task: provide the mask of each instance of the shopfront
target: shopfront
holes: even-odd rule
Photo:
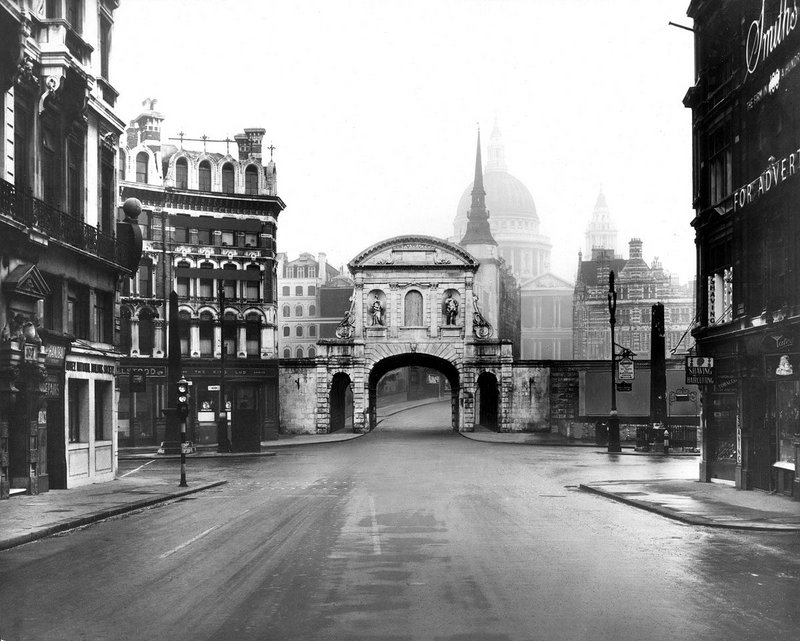
[[[763,436],[763,450],[767,450],[758,462],[758,474],[754,474],[753,482],[754,486],[791,495],[794,478],[798,444],[800,437],[800,352],[767,353],[764,358],[766,381],[765,408],[765,432]]]

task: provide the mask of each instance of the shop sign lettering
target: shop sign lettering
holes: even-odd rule
[[[710,357],[700,357],[686,356],[685,384],[702,385],[713,384],[714,380],[714,359]]]
[[[748,73],[754,73],[760,63],[766,60],[773,52],[791,33],[798,24],[798,10],[796,4],[796,0],[792,0],[791,9],[789,5],[789,0],[780,0],[778,15],[772,24],[766,25],[766,0],[762,0],[760,16],[751,22],[748,32],[745,47],[745,54]]]
[[[735,191],[733,195],[734,211],[740,210],[755,201],[774,187],[786,181],[797,174],[800,169],[800,148],[787,156],[779,160],[770,157],[768,166],[756,179],[744,185]]]
[[[115,366],[112,364],[104,364],[80,362],[68,361],[66,364],[66,371],[83,372],[107,374],[115,374]]]

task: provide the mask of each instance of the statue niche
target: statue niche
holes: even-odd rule
[[[368,311],[370,319],[368,325],[371,327],[382,327],[386,325],[386,298],[385,293],[381,290],[371,290],[368,295],[367,299]]]
[[[445,326],[457,326],[459,323],[460,297],[458,291],[454,289],[449,289],[445,291],[442,303],[442,312]]]

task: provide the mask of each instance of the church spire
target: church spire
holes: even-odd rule
[[[478,129],[475,175],[472,192],[472,203],[467,216],[468,220],[465,234],[461,241],[461,245],[470,244],[485,244],[498,245],[492,235],[489,223],[489,213],[486,208],[485,198],[486,194],[484,189],[480,137],[480,129]]]

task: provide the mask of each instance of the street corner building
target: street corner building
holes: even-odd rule
[[[123,281],[120,302],[120,350],[123,355],[118,373],[120,390],[119,429],[121,443],[127,447],[152,446],[165,441],[166,422],[162,410],[168,407],[169,316],[166,305],[172,290],[178,295],[179,336],[182,372],[191,385],[187,439],[198,445],[230,443],[236,451],[258,451],[261,441],[278,437],[278,363],[276,243],[278,215],[286,207],[277,194],[277,172],[271,146],[266,161],[261,157],[265,129],[251,127],[232,139],[189,138],[161,139],[164,116],[156,110],[156,100],[146,99],[141,113],[127,127],[118,153],[121,179],[121,202],[134,197],[142,203],[141,226],[144,246],[137,276]],[[225,152],[207,152],[209,144]]]
[[[135,273],[141,249],[136,207],[127,206],[123,221],[117,212],[117,141],[125,126],[114,112],[117,93],[109,81],[109,56],[117,0],[39,2],[0,0],[0,83],[2,87],[0,178],[0,499],[18,493],[35,493],[113,479],[116,471],[116,412],[115,376],[117,372],[114,313],[119,280]]]
[[[693,176],[694,228],[696,232],[698,324],[693,332],[697,345],[696,373],[703,385],[703,438],[701,480],[722,480],[743,489],[775,491],[800,499],[800,480],[796,473],[800,435],[800,185],[800,120],[797,103],[800,91],[800,11],[795,0],[697,1],[691,3],[687,12],[694,21],[696,80],[685,96],[684,105],[692,110],[694,171]]]

